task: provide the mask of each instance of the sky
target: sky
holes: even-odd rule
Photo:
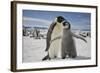
[[[47,29],[57,16],[63,16],[66,20],[70,22],[72,30],[73,29],[78,29],[83,30],[81,29],[86,30],[90,30],[91,26],[91,14],[89,13],[75,12],[62,12],[58,11],[60,12],[56,11],[41,11],[37,10],[39,11],[35,10],[23,10],[23,20],[22,21],[24,26],[35,27],[47,27]]]

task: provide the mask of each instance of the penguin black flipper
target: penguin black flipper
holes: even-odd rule
[[[46,46],[45,52],[46,50],[47,52],[50,46],[51,35],[54,28],[56,24],[54,21],[50,26],[47,33]]]

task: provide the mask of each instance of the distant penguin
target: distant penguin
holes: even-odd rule
[[[48,55],[43,58],[42,60],[50,59],[59,58],[65,59],[66,57],[75,58],[77,55],[75,44],[74,39],[73,41],[73,37],[79,38],[85,41],[85,42],[87,41],[83,38],[71,32],[70,27],[71,29],[71,26],[69,22],[63,17],[61,16],[57,16],[59,17],[56,17],[54,22],[51,24],[49,30],[48,28],[47,37],[46,44],[47,42],[46,46],[47,44],[45,52],[46,51],[48,51]]]

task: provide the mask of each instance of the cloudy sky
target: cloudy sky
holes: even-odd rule
[[[24,26],[35,27],[49,27],[50,25],[54,20],[57,16],[63,16],[66,20],[70,22],[71,24],[72,29],[83,29],[90,30],[91,26],[91,14],[89,13],[84,13],[80,12],[82,13],[76,12],[62,12],[58,11],[60,12],[56,11],[44,11],[30,10],[23,10],[23,21],[22,21]]]

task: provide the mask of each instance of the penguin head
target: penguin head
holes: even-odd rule
[[[70,24],[63,16],[59,16],[57,17],[56,18],[56,23],[60,23],[63,27],[65,29],[70,29]]]
[[[70,23],[66,21],[62,23],[64,29],[70,29]]]
[[[70,24],[64,17],[60,16],[57,17],[57,22],[61,23],[62,26],[63,24],[63,28],[70,29]]]
[[[57,18],[56,16],[56,21],[60,23],[64,21],[65,20],[64,17],[60,16],[58,16]]]

